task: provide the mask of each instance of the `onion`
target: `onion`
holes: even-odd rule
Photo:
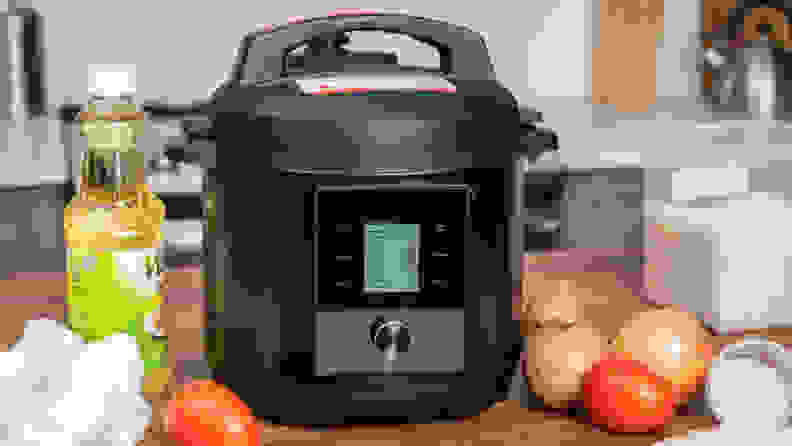
[[[714,358],[713,348],[710,334],[693,314],[670,307],[639,312],[622,328],[614,341],[614,348],[643,363],[655,373],[670,380],[678,395],[680,404],[686,402],[690,394],[695,391],[706,375]]]
[[[541,328],[535,336],[526,338],[526,353],[523,359],[523,370],[531,382],[533,391],[550,406],[558,408],[568,407],[569,403],[580,398],[584,374],[607,352],[607,340],[597,329],[588,325],[577,325],[566,329],[553,327]]]

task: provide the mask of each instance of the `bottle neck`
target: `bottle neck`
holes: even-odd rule
[[[139,106],[129,97],[106,98],[92,97],[80,115],[81,134],[84,138],[85,149],[81,154],[78,190],[82,199],[101,202],[114,207],[126,207],[141,202],[150,191],[145,181],[145,154],[136,149],[136,139],[143,130],[145,116]]]
[[[83,108],[79,116],[81,121],[88,122],[100,120],[121,122],[136,121],[141,121],[146,118],[141,104],[138,104],[132,96],[105,97],[97,96],[91,96],[88,102]]]
[[[81,199],[101,202],[113,207],[127,207],[134,203],[143,205],[145,200],[141,195],[145,195],[149,192],[149,188],[145,181],[145,163],[144,154],[136,151],[108,151],[86,150],[81,154],[80,173],[78,188]]]

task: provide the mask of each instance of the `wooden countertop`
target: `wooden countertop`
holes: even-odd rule
[[[601,431],[582,421],[565,416],[521,408],[518,401],[504,401],[478,416],[457,423],[429,424],[404,426],[368,427],[350,427],[328,432],[309,432],[297,429],[273,431],[270,426],[262,425],[264,445],[292,444],[296,442],[304,444],[347,446],[367,444],[408,445],[519,445],[526,444],[549,445],[613,445],[650,445],[664,437],[675,435],[683,435],[691,429],[710,429],[713,421],[708,417],[679,417],[670,424],[665,435],[637,435],[633,434],[615,435]]]
[[[355,446],[366,444],[389,445],[513,445],[531,443],[545,445],[595,445],[599,444],[650,445],[662,437],[678,436],[697,429],[712,429],[714,419],[705,416],[677,415],[662,434],[634,434],[616,435],[603,432],[581,420],[557,413],[524,409],[518,401],[505,401],[477,416],[460,422],[396,426],[351,426],[319,432],[298,427],[274,426],[262,423],[264,445],[314,444],[318,445]],[[59,303],[56,297],[49,299],[40,296],[63,296],[65,292],[65,276],[59,275],[18,274],[0,282],[0,297],[4,311],[0,312],[0,345],[11,346],[23,332],[25,321],[43,314],[63,319],[65,307],[61,298]],[[165,298],[167,307],[163,315],[163,323],[168,331],[171,351],[189,354],[204,350],[201,329],[203,322],[201,300]],[[166,272],[166,290],[191,290],[194,296],[201,291],[201,276],[198,268]],[[792,344],[792,328],[768,328],[744,333],[751,335],[760,335],[782,344]],[[718,347],[737,341],[742,335],[714,337]],[[143,444],[148,445],[168,445],[151,432]]]
[[[593,446],[600,445],[649,446],[660,440],[675,437],[684,437],[693,431],[707,431],[716,428],[716,421],[710,416],[677,414],[660,434],[615,434],[605,432],[587,423],[584,419],[574,418],[561,413],[522,408],[519,401],[504,401],[477,416],[459,422],[400,426],[349,426],[333,430],[318,432],[299,427],[281,426],[259,423],[262,430],[262,445],[283,446],[295,444],[347,446],[378,445],[398,446],[427,445],[458,446],[486,445],[501,446],[532,444],[543,445],[570,445]],[[744,335],[766,336],[769,340],[782,344],[792,344],[792,328],[773,328],[748,332],[743,335],[718,336],[713,339],[718,349],[737,341]],[[145,442],[146,446],[158,444]]]
[[[9,348],[24,332],[25,321],[44,317],[62,321],[66,318],[66,306],[63,299],[66,294],[66,273],[18,273],[0,281],[0,301],[3,309],[0,318],[0,352]],[[162,313],[162,322],[169,334],[169,351],[177,355],[195,356],[204,350],[201,330],[203,325],[203,296],[200,267],[187,267],[163,273],[163,293],[166,301]]]

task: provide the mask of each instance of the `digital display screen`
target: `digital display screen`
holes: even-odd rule
[[[419,247],[420,225],[416,224],[373,223],[364,225],[364,292],[374,293],[419,291]]]

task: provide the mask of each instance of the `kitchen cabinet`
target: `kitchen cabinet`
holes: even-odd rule
[[[543,172],[529,172],[525,178],[524,220],[526,224],[526,253],[539,254],[548,249],[572,250],[584,253],[610,254],[622,255],[628,252],[639,252],[642,247],[642,209],[644,170],[639,167],[617,167],[589,170],[562,170]]]
[[[64,184],[41,184],[36,186],[0,188],[0,280],[15,272],[24,271],[49,272],[60,272],[65,271],[66,254],[63,236],[63,211],[66,201],[66,188]]]
[[[642,227],[643,169],[635,167],[599,169],[591,171],[570,171],[566,177],[565,199],[562,206],[562,248],[584,252],[618,253],[639,253],[643,246]]]
[[[592,100],[594,104],[609,104],[620,112],[645,112],[655,103],[657,94],[656,83],[656,49],[664,28],[664,0],[599,0],[598,31],[592,50]]]

